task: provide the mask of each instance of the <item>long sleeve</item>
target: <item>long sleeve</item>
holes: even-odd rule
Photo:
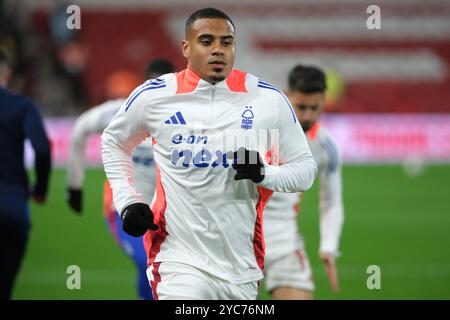
[[[327,252],[338,256],[339,242],[344,219],[344,213],[342,191],[342,169],[340,153],[335,143],[331,139],[323,143],[328,144],[325,149],[328,154],[329,161],[327,166],[320,170],[319,169],[320,189],[319,193],[320,199],[320,252]]]
[[[268,189],[279,192],[299,192],[308,190],[312,185],[317,172],[317,165],[312,155],[304,133],[298,120],[291,106],[286,97],[280,96],[279,102],[278,133],[275,137],[273,146],[271,151],[272,165],[265,164],[265,179],[259,184]]]
[[[72,133],[70,151],[67,172],[67,185],[71,188],[81,189],[84,178],[84,159],[87,139],[91,134],[100,133],[104,130],[111,120],[122,104],[123,100],[113,100],[95,107],[83,113],[76,121]]]
[[[51,152],[50,143],[46,133],[42,119],[37,107],[32,103],[30,102],[25,115],[24,128],[25,135],[30,141],[35,153],[35,163],[36,181],[34,189],[34,192],[40,195],[45,195],[48,190],[48,184],[51,168]]]
[[[106,175],[111,185],[113,192],[114,205],[119,213],[129,204],[140,202],[145,203],[142,195],[137,192],[135,186],[132,161],[131,155],[134,148],[146,138],[148,137],[149,130],[146,126],[144,119],[146,105],[145,94],[142,94],[128,106],[124,103],[102,135],[102,158]]]

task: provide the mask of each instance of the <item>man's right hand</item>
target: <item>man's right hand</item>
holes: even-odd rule
[[[147,204],[141,203],[135,203],[130,205],[129,205],[122,211],[121,216],[122,221],[123,225],[123,230],[128,234],[135,237],[139,237],[145,234],[149,230],[157,230],[158,226],[154,222],[154,216],[150,208]]]
[[[80,189],[76,189],[68,188],[67,191],[67,201],[69,205],[76,213],[81,214],[82,210],[82,190]]]
[[[45,204],[46,200],[46,196],[44,195],[40,195],[32,193],[31,196],[32,200],[36,203],[40,205],[41,205]]]
[[[46,192],[42,190],[44,189],[38,185],[35,185],[30,191],[30,195],[32,200],[36,203],[40,205],[46,204],[45,203],[47,198],[46,196]]]

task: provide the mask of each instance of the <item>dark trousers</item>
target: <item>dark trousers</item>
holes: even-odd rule
[[[24,255],[27,243],[29,230],[28,207],[26,198],[10,195],[6,196],[6,195],[0,195],[0,300],[10,299],[16,277],[21,265],[22,259]]]
[[[12,291],[16,277],[21,265],[21,262],[25,252],[28,236],[29,229],[28,224],[18,220],[0,220],[0,295],[0,299],[5,300],[11,298]]]

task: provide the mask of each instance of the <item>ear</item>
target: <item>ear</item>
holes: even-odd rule
[[[182,40],[182,45],[181,47],[183,56],[186,58],[189,58],[190,56],[190,49],[189,42],[186,40]]]

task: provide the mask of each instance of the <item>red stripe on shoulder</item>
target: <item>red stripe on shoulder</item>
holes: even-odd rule
[[[232,70],[226,80],[227,85],[230,91],[235,92],[239,92],[246,93],[247,91],[245,84],[246,80],[247,73],[239,70]]]
[[[187,68],[187,69],[184,70],[180,72],[176,73],[177,81],[177,89],[176,94],[190,93],[194,91],[199,83],[200,77],[191,70]]]

